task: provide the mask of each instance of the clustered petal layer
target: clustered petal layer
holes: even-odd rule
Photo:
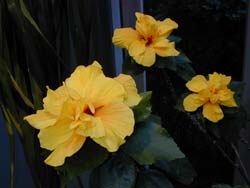
[[[189,112],[196,111],[199,107],[203,106],[203,116],[209,120],[213,122],[217,122],[222,119],[223,119],[224,115],[220,105],[228,107],[238,107],[234,99],[234,92],[227,87],[231,80],[231,76],[226,76],[215,72],[213,74],[209,74],[209,81],[204,76],[200,75],[193,77],[191,81],[187,82],[186,86],[190,91],[194,92],[186,97],[183,102],[184,109]]]
[[[178,28],[178,24],[170,19],[168,18],[162,21],[157,21],[151,16],[140,13],[136,13],[136,17],[137,19],[135,29],[131,28],[120,28],[115,30],[112,40],[115,45],[128,50],[129,54],[137,63],[142,65],[148,67],[152,66],[155,62],[156,58],[156,54],[162,57],[175,56],[179,55],[179,52],[175,48],[175,42],[170,42],[167,38],[171,33],[174,29]]]
[[[105,76],[102,71],[102,67],[97,61],[88,66],[78,66],[68,79],[61,86],[55,90],[47,89],[47,95],[43,100],[43,109],[38,111],[34,114],[25,117],[29,124],[35,128],[40,130],[38,136],[42,148],[52,151],[45,161],[46,164],[53,166],[60,166],[65,162],[65,158],[71,156],[81,149],[87,137],[89,137],[109,151],[114,152],[118,150],[119,146],[125,142],[125,137],[132,134],[134,127],[134,116],[130,107],[138,104],[141,98],[138,94],[135,82],[131,76],[121,74],[117,77],[113,79]]]

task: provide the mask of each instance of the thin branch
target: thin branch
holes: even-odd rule
[[[238,151],[236,146],[232,143],[231,145],[239,162],[239,167],[238,169],[241,174],[249,186],[250,186],[250,181],[248,173],[244,165],[244,164],[241,159]]]
[[[189,116],[198,127],[201,132],[204,133],[209,141],[214,144],[214,145],[228,161],[231,165],[235,167],[240,173],[241,175],[245,180],[249,187],[250,185],[250,181],[249,176],[245,167],[243,163],[240,158],[240,156],[236,147],[234,144],[231,144],[232,149],[233,149],[238,160],[240,164],[237,163],[230,158],[230,157],[217,142],[217,141],[210,136],[205,128],[201,126],[199,122],[191,116]]]

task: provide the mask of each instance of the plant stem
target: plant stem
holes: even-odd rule
[[[66,184],[66,180],[65,176],[60,175],[59,178],[60,176],[60,188],[65,188],[67,183]]]
[[[78,176],[76,177],[80,188],[84,188],[84,186],[81,180],[81,178],[82,177]]]

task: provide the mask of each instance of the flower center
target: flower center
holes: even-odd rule
[[[147,38],[146,41],[146,46],[149,46],[151,43],[152,45],[153,37],[151,36]]]
[[[91,115],[93,115],[95,114],[91,112],[90,108],[86,108],[85,110],[84,108],[84,113]]]
[[[84,110],[84,113],[88,114],[93,116],[95,113],[95,109],[93,105],[91,104],[87,104]]]

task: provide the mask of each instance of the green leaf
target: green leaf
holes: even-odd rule
[[[134,187],[136,179],[136,173],[137,175],[135,163],[130,159],[124,155],[120,154],[116,154],[113,156],[107,161],[102,165],[98,167],[92,172],[90,180],[90,188],[130,188]]]
[[[165,129],[161,127],[161,123],[159,118],[155,116],[150,116],[146,121],[136,124],[134,133],[128,139],[126,143],[123,147],[124,151],[141,165],[147,165],[152,164],[159,160],[167,160],[169,161],[184,157],[184,154],[180,150],[174,141]]]
[[[8,72],[9,77],[12,84],[15,89],[19,95],[26,105],[33,109],[34,109],[34,106],[27,96],[25,95],[21,88],[16,81],[8,68],[8,67],[4,59],[0,57],[0,62],[1,66],[4,66],[6,72]]]
[[[165,68],[170,70],[174,72],[180,77],[184,80],[187,81],[191,79],[196,74],[190,63],[192,63],[184,53],[182,53],[178,56],[168,57],[157,57],[156,63],[154,66],[158,68]]]
[[[27,106],[33,109],[34,109],[34,105],[32,103],[29,99],[30,98],[26,97],[24,93],[15,80],[10,72],[8,71],[11,81],[13,85],[13,86],[19,95]]]
[[[154,166],[163,171],[169,176],[176,180],[177,181],[185,185],[188,185],[192,183],[194,179],[197,175],[196,171],[194,169],[190,163],[187,158],[180,158],[182,159],[178,159],[171,161],[161,161],[157,162]]]
[[[139,173],[136,184],[135,188],[174,188],[174,186],[172,184],[165,175],[157,171],[153,170],[147,170],[149,171],[144,171]]]
[[[83,148],[71,157],[67,158],[63,166],[58,167],[57,170],[61,171],[66,174],[69,178],[73,178],[77,176],[86,171],[96,167],[103,163],[107,158],[108,156],[108,151],[102,147],[98,145],[88,138],[82,147]]]
[[[36,23],[34,19],[33,19],[25,5],[23,0],[19,0],[21,11],[26,18],[33,26],[43,38],[45,38],[41,31],[39,27]]]
[[[25,4],[23,0],[19,0],[20,7],[21,11],[24,16],[30,23],[41,36],[43,39],[47,44],[53,52],[56,56],[57,54],[54,48],[47,39],[44,35],[39,27],[35,21],[32,17]]]
[[[142,98],[140,102],[137,106],[133,107],[134,116],[135,118],[135,122],[138,122],[136,123],[143,121],[148,118],[151,113],[151,103],[150,98],[151,100],[152,92],[150,91],[146,92],[141,94]]]

